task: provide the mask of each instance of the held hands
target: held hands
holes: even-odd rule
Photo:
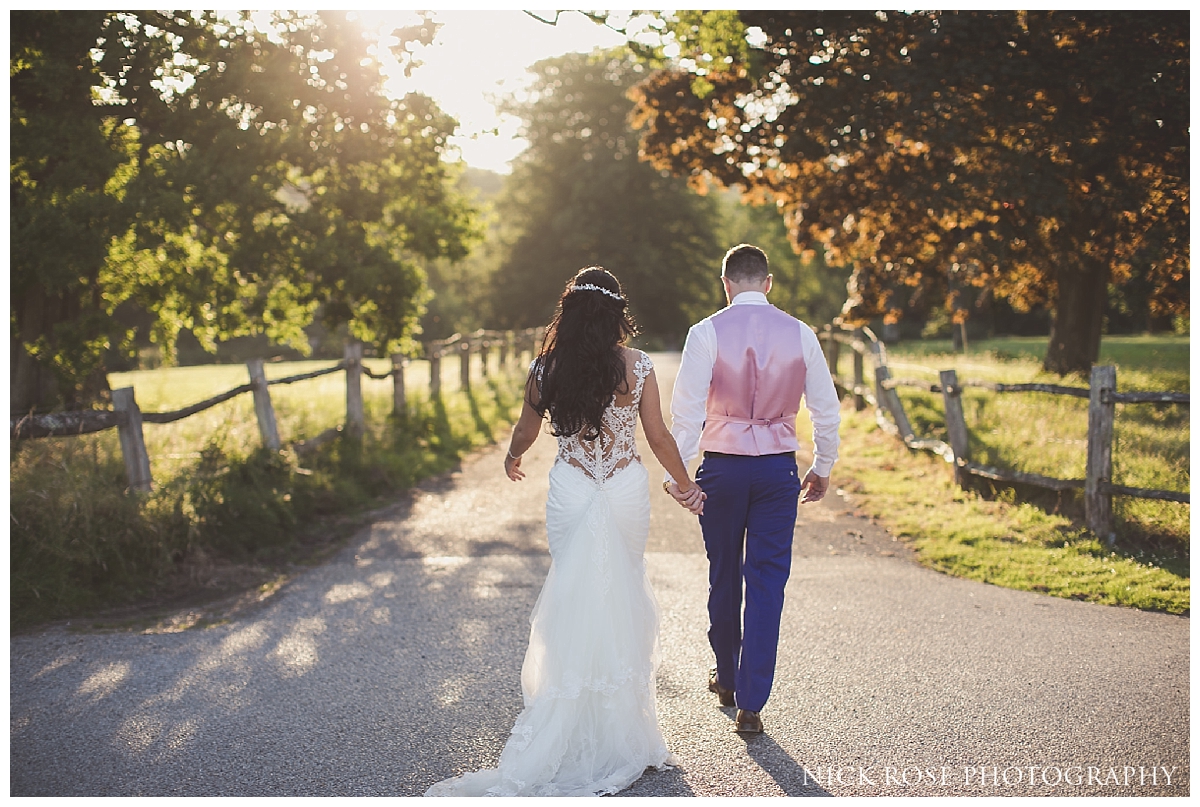
[[[694,484],[686,492],[682,491],[677,483],[671,482],[667,488],[667,492],[683,507],[696,515],[703,515],[703,504],[707,497],[698,485]]]
[[[824,496],[828,489],[830,478],[818,476],[814,471],[809,470],[802,481],[802,492],[799,500],[801,504],[811,503],[820,501]]]

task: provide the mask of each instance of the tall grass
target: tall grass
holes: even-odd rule
[[[405,374],[410,409],[407,418],[392,418],[392,382],[362,379],[367,431],[360,442],[339,439],[301,457],[292,448],[272,453],[261,448],[251,397],[247,394],[172,424],[143,425],[155,486],[150,494],[130,496],[115,430],[80,437],[17,441],[10,449],[11,613],[14,628],[177,593],[244,583],[271,566],[292,558],[308,544],[328,540],[328,516],[352,512],[450,467],[468,450],[492,441],[503,424],[510,421],[520,400],[520,377],[498,369],[493,358],[492,376],[475,380],[470,395],[457,391],[457,366],[447,367],[441,401],[428,398],[428,363],[414,362]],[[111,375],[112,387],[131,385],[143,411],[173,410],[248,381],[245,366],[204,366]],[[345,375],[336,373],[306,381],[270,387],[281,438],[286,445],[345,422]],[[301,373],[329,363],[297,362],[268,366],[268,379]],[[232,578],[213,573],[221,565],[242,570]],[[388,362],[368,360],[368,367],[382,373]]]

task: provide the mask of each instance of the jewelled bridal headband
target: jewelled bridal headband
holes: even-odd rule
[[[600,292],[618,301],[623,301],[622,297],[608,289],[591,284],[577,284],[572,287],[572,291],[584,290]]]

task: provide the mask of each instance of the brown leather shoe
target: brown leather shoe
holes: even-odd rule
[[[763,725],[758,712],[739,709],[735,719],[735,731],[748,734],[758,734],[763,732]]]
[[[720,685],[717,678],[717,670],[714,668],[710,670],[708,688],[712,692],[718,695],[721,705],[725,707],[731,707],[735,706],[735,694],[734,690],[727,689]]]

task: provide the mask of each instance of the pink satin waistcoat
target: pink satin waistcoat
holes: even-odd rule
[[[718,348],[706,405],[706,419],[699,445],[701,451],[757,456],[798,450],[795,420],[805,386],[806,368],[797,320],[772,305],[743,304],[729,306],[712,317]]]

